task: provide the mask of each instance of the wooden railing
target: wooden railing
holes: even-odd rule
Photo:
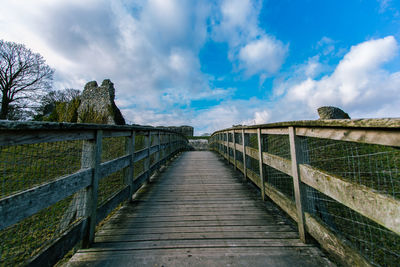
[[[188,141],[183,135],[159,128],[136,126],[120,126],[85,124],[9,122],[0,121],[0,184],[1,188],[0,209],[1,265],[29,264],[35,266],[50,266],[59,260],[81,240],[84,247],[88,247],[93,242],[96,225],[101,221],[124,200],[131,199],[132,195],[144,184],[157,169],[178,152],[185,148]],[[111,190],[111,194],[100,193],[105,202],[99,203],[100,192],[99,185],[104,192]],[[113,177],[109,182],[105,177]],[[58,173],[63,174],[57,178]]]
[[[308,233],[315,239],[342,264],[352,266],[367,266],[371,265],[394,266],[400,262],[400,136],[400,119],[373,119],[369,120],[327,120],[287,122],[263,125],[235,127],[214,132],[210,140],[210,148],[224,156],[233,166],[244,174],[244,179],[248,179],[260,188],[262,200],[267,196],[288,214],[297,224],[301,240],[307,242]]]

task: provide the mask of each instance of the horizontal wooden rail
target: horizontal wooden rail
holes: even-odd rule
[[[18,145],[79,140],[83,140],[82,157],[82,169],[76,172],[33,187],[23,191],[14,193],[0,199],[0,231],[5,229],[41,211],[74,194],[80,194],[79,198],[88,202],[79,204],[88,207],[95,207],[94,211],[85,214],[80,220],[72,225],[47,247],[41,249],[40,253],[27,262],[31,265],[51,266],[82,239],[87,245],[94,241],[94,227],[122,202],[130,198],[150,177],[159,168],[178,152],[186,148],[188,141],[182,134],[161,128],[137,126],[117,126],[86,124],[44,123],[21,123],[0,121],[0,145],[4,148]],[[124,169],[125,181],[126,185],[97,208],[98,181]],[[102,138],[125,137],[127,141],[125,155],[100,163],[100,157],[102,145]],[[148,146],[135,152],[135,136],[145,136]],[[134,176],[134,164],[143,160],[148,163],[143,172]],[[151,145],[151,136],[156,141]],[[154,160],[150,167],[150,157]]]
[[[236,127],[214,132],[209,141],[210,147],[222,155],[258,187],[273,201],[279,206],[297,223],[301,214],[303,223],[299,225],[299,231],[306,231],[318,241],[344,265],[370,265],[361,255],[352,248],[348,246],[348,242],[337,236],[321,223],[303,210],[302,204],[304,185],[308,185],[316,190],[381,225],[400,236],[400,201],[388,195],[377,192],[372,189],[341,178],[326,171],[317,169],[303,162],[301,151],[302,147],[298,143],[297,136],[303,136],[308,137],[396,147],[400,147],[400,119],[377,119],[373,120],[332,120],[289,122],[263,125]],[[248,157],[260,162],[288,175],[293,177],[296,203],[268,183],[263,183],[263,173],[257,174],[246,166]],[[259,153],[259,149],[250,147],[245,136],[252,135],[258,138],[258,148],[262,145],[260,134],[265,135],[286,135],[290,143],[292,153],[291,160],[266,152]],[[241,134],[240,142],[228,142],[227,133]],[[229,150],[232,150],[234,155],[238,152],[242,153],[242,162],[229,156]],[[299,182],[296,189],[295,176],[298,176]],[[289,138],[291,131],[294,138]]]

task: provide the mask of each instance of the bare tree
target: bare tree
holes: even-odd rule
[[[0,119],[14,119],[10,115],[18,110],[21,112],[21,110],[26,109],[33,105],[45,92],[51,88],[51,83],[53,78],[54,70],[49,67],[41,55],[37,53],[34,53],[23,45],[0,40],[0,79],[1,101]]]

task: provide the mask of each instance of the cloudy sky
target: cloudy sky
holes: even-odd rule
[[[0,39],[21,43],[44,56],[48,64],[56,70],[54,89],[74,88],[82,90],[87,81],[95,80],[99,83],[108,77],[114,83],[116,90],[116,102],[129,123],[157,125],[193,125],[197,135],[238,124],[250,124],[318,118],[316,110],[319,106],[332,105],[341,107],[353,118],[386,117],[400,117],[400,0],[233,0],[60,0],[1,0],[0,21]]]

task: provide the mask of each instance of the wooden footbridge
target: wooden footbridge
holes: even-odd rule
[[[114,126],[79,124],[0,122],[0,159],[1,183],[0,209],[1,265],[51,266],[59,261],[66,266],[326,266],[344,265],[351,266],[396,266],[400,260],[400,177],[399,172],[400,120],[380,120],[306,121],[232,128],[215,132],[209,140],[210,151],[187,151],[187,139],[183,135],[160,128],[133,126]]]

